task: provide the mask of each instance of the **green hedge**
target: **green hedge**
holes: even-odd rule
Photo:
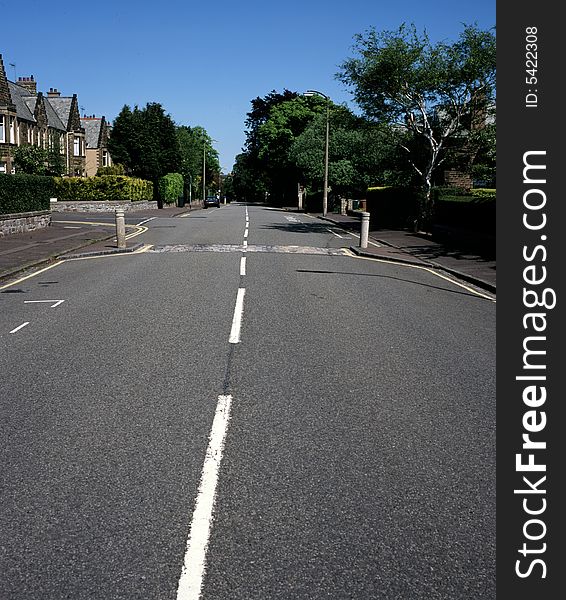
[[[114,175],[83,178],[78,177],[64,178],[55,178],[56,196],[59,200],[66,201],[149,201],[153,200],[153,186],[152,182],[136,178]]]
[[[50,210],[50,198],[55,197],[56,193],[52,177],[44,176],[21,174],[0,174],[0,214],[5,214],[40,211],[46,210]]]
[[[175,203],[179,198],[183,196],[184,186],[184,180],[182,175],[178,173],[169,173],[162,177],[158,181],[158,193],[161,200],[166,203]]]
[[[483,233],[495,234],[496,225],[496,190],[484,188],[473,189],[467,192],[454,188],[433,188],[435,199],[435,213],[434,222],[441,225],[451,225]]]

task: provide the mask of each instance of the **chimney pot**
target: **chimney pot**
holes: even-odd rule
[[[27,77],[18,77],[18,85],[26,89],[29,94],[36,96],[37,94],[37,86],[35,80],[31,77]]]

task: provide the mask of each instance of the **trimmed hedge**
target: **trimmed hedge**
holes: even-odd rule
[[[50,198],[55,197],[56,193],[52,177],[44,176],[21,174],[0,174],[0,214],[7,214],[50,210]]]
[[[460,188],[444,186],[437,186],[432,189],[433,197],[435,201],[459,201],[463,202],[486,201],[496,201],[496,189],[488,188],[472,188],[471,190],[467,190]]]
[[[484,188],[473,189],[468,192],[456,189],[456,193],[453,188],[436,188],[432,191],[435,195],[435,215],[434,222],[438,224],[455,226],[483,233],[495,234],[496,226],[496,190]]]
[[[79,177],[61,178],[55,178],[56,196],[59,200],[68,201],[149,201],[153,200],[153,186],[152,182],[137,178],[117,175],[109,175],[84,178]]]
[[[181,197],[183,196],[184,186],[184,180],[182,175],[178,173],[169,173],[158,180],[158,190],[159,198],[164,202],[169,204],[174,203]]]

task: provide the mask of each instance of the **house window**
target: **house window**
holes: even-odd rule
[[[0,143],[4,143],[5,141],[5,117],[2,115],[0,115]],[[5,164],[4,167],[5,169]]]
[[[108,156],[108,152],[105,150],[103,150],[102,155],[102,163],[104,167],[110,166],[109,165]]]
[[[11,117],[9,118],[10,128],[10,143],[15,145],[16,141],[16,133],[15,128],[16,126],[15,117]]]
[[[60,149],[60,153],[63,154],[65,153],[65,148],[64,144],[65,142],[63,133],[62,135],[61,133],[59,139]]]
[[[32,144],[32,129],[30,125],[28,125],[27,130],[27,140],[28,144]]]
[[[74,139],[74,156],[80,156],[80,138],[76,137]]]
[[[0,173],[6,173],[6,162],[0,162]],[[4,117],[0,117],[0,120],[4,119],[2,118]]]

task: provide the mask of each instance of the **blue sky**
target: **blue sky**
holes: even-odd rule
[[[477,23],[482,29],[495,26],[495,0],[477,0],[472,2],[400,0],[351,0],[347,1],[295,0],[184,1],[102,0],[95,2],[29,0],[14,12],[14,0],[0,0],[0,14],[14,16],[11,23],[5,19],[0,38],[0,48],[8,78],[34,76],[41,92],[55,86],[64,96],[77,93],[82,113],[114,119],[124,104],[144,106],[148,102],[160,102],[177,124],[204,126],[215,141],[224,173],[229,171],[245,140],[244,123],[252,99],[272,91],[316,89],[330,96],[334,102],[347,104],[355,109],[350,92],[334,77],[341,63],[352,54],[353,36],[373,26],[379,29],[395,29],[404,22],[426,29],[433,40],[456,39],[464,24]]]

